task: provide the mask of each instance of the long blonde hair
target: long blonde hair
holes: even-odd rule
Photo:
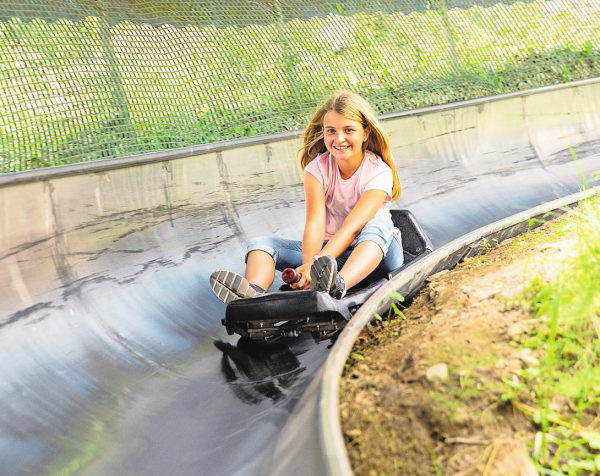
[[[398,199],[401,193],[401,187],[392,155],[390,149],[389,140],[387,135],[376,116],[373,109],[365,99],[354,93],[347,91],[341,91],[332,96],[315,112],[302,136],[303,144],[298,153],[300,157],[300,164],[302,171],[318,155],[327,150],[324,142],[323,125],[324,116],[329,112],[334,111],[345,118],[362,124],[363,128],[369,127],[371,131],[368,136],[368,140],[363,145],[363,151],[368,150],[379,156],[391,169],[393,177],[392,202]]]

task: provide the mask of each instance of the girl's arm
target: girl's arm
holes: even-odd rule
[[[316,177],[305,171],[304,183],[306,204],[306,220],[302,243],[302,259],[303,263],[307,263],[311,257],[319,253],[323,245],[325,234],[325,196],[323,187]]]
[[[329,255],[336,258],[344,252],[347,248],[358,236],[364,227],[375,215],[387,197],[387,193],[382,190],[371,189],[363,193],[361,197],[346,218],[342,226],[328,242],[326,246],[321,250],[320,255]]]
[[[323,243],[325,235],[325,196],[322,184],[318,180],[315,176],[305,171],[304,174],[304,183],[306,206],[306,220],[302,242],[302,265],[295,270],[302,275],[301,281],[291,286],[293,289],[305,289],[309,287],[310,283],[310,267],[312,263],[311,257],[320,253]]]

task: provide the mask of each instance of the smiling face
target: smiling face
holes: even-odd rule
[[[363,144],[368,137],[370,131],[369,127],[363,128],[361,123],[344,117],[334,111],[330,111],[325,114],[323,121],[323,126],[324,142],[328,151],[337,159],[338,163],[355,164],[360,164],[364,155],[362,148]]]

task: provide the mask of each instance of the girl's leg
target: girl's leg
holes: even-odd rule
[[[255,250],[248,253],[245,273],[245,277],[251,284],[255,284],[259,286],[264,290],[267,290],[273,282],[275,277],[275,262],[272,256],[265,251],[259,250]]]
[[[349,289],[360,282],[375,270],[380,263],[383,257],[383,252],[379,244],[372,241],[363,241],[358,243],[339,273],[343,277],[346,284],[346,289]]]
[[[347,290],[357,284],[378,268],[385,274],[387,274],[403,265],[403,255],[401,242],[394,232],[392,221],[376,217],[367,223],[359,235],[355,248],[339,273],[344,279]]]
[[[251,240],[248,244],[246,258],[246,265],[245,278],[252,284],[256,284],[266,291],[274,281],[276,269],[280,271],[288,267],[295,268],[302,265],[301,242],[273,237],[259,237]]]

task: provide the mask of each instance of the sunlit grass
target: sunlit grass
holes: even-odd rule
[[[558,275],[548,283],[537,276],[532,278],[523,299],[539,321],[530,339],[523,345],[539,355],[539,365],[526,368],[520,372],[520,382],[508,382],[503,399],[512,401],[513,406],[533,419],[539,430],[531,444],[533,458],[540,474],[563,475],[596,474],[600,468],[600,228],[600,194],[581,203],[576,221],[577,252],[565,260]]]
[[[540,0],[488,7],[454,8],[444,12],[433,9],[408,13],[346,13],[342,6],[333,14],[269,24],[238,26],[233,22],[218,28],[197,19],[194,12],[182,11],[177,26],[168,24],[108,23],[93,15],[77,20],[45,18],[0,20],[0,173],[139,154],[303,128],[316,105],[334,90],[351,89],[365,96],[383,114],[600,76],[600,12],[579,0]]]

